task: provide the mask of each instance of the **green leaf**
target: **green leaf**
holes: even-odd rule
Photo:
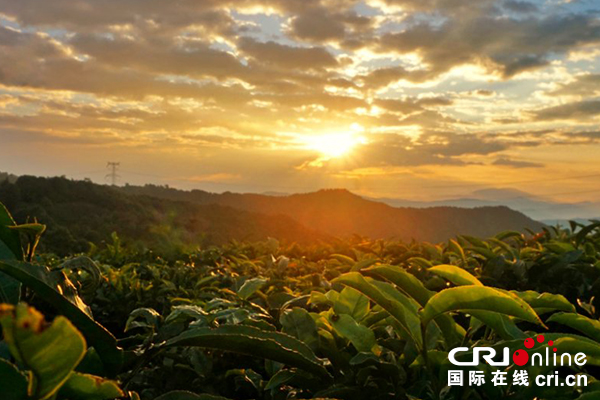
[[[587,392],[576,398],[576,400],[595,400],[600,399],[600,391],[593,391],[591,392]]]
[[[354,265],[356,261],[350,257],[347,256],[342,254],[332,254],[331,256],[330,254],[330,259],[333,259],[338,261],[343,264],[350,265]]]
[[[336,314],[347,314],[353,317],[357,321],[359,321],[365,317],[369,311],[370,307],[368,298],[356,290],[350,287],[346,287],[341,291],[339,296],[333,305],[333,309]],[[355,274],[361,275],[355,272],[353,273]]]
[[[374,333],[371,329],[359,324],[350,316],[346,314],[337,315],[333,314],[329,316],[329,321],[338,335],[349,340],[356,349],[360,352],[373,352],[378,354],[379,352]]]
[[[460,244],[456,241],[450,238],[448,248],[452,251],[460,256],[464,267],[468,267],[468,263],[464,250]]]
[[[557,254],[563,254],[576,251],[577,249],[571,244],[557,241],[553,241],[551,242],[543,244],[545,248]]]
[[[495,235],[495,238],[499,240],[503,241],[510,238],[522,238],[523,234],[517,231],[504,231]]]
[[[600,365],[600,344],[587,338],[576,335],[568,335],[568,336],[556,334],[547,334],[547,340],[553,340],[554,342],[553,347],[557,347],[558,351],[557,357],[564,353],[570,354],[573,356],[577,353],[584,353],[586,356],[587,364],[598,366]]]
[[[2,203],[0,203],[0,261],[5,260],[22,260],[23,256],[19,233],[10,229],[15,223],[11,216]],[[21,291],[21,282],[1,272],[0,273],[0,303],[7,303],[15,305],[19,302]]]
[[[494,331],[498,336],[504,340],[509,340],[521,338],[526,338],[526,334],[516,326],[513,320],[505,315],[495,312],[487,311],[471,310],[470,312],[471,316],[476,318]]]
[[[129,316],[127,320],[125,325],[124,332],[128,332],[132,329],[139,328],[155,328],[157,327],[161,317],[159,313],[153,309],[149,308],[139,308],[132,311]]]
[[[172,311],[165,319],[165,325],[177,322],[186,322],[197,321],[205,319],[208,315],[208,313],[198,306],[192,305],[181,305],[172,307]],[[149,323],[156,325],[160,320],[161,316],[155,310],[150,309],[157,314],[151,317]]]
[[[116,382],[104,379],[96,376],[74,372],[60,390],[58,396],[66,398],[70,400],[110,400],[118,397],[122,397],[125,395]]]
[[[64,384],[73,370],[84,356],[86,349],[85,340],[69,320],[61,316],[57,317],[49,327],[44,327],[44,318],[40,313],[20,302],[16,307],[8,306],[0,306],[0,321],[2,325],[4,337],[10,348],[12,355],[30,371],[32,376],[29,385],[29,396],[41,400],[49,398]]]
[[[17,279],[36,292],[40,297],[50,304],[63,315],[67,317],[84,335],[89,345],[94,347],[97,351],[108,371],[115,373],[119,371],[122,364],[123,356],[122,350],[118,347],[115,337],[102,326],[92,319],[86,310],[85,304],[76,296],[72,302],[60,292],[65,289],[56,278],[58,276],[65,280],[64,273],[51,275],[46,268],[28,263],[12,261],[0,262],[0,271],[6,273],[12,277]]]
[[[534,353],[541,353],[544,358],[548,347],[546,343],[551,340],[554,342],[552,347],[557,349],[557,358],[559,359],[561,354],[567,353],[574,357],[576,353],[580,352],[586,354],[586,367],[589,365],[600,366],[600,344],[597,342],[582,336],[578,335],[558,333],[548,333],[544,334],[545,344],[538,344],[534,341],[535,344],[533,349],[528,349],[530,361]],[[491,346],[498,350],[508,346],[511,354],[516,350],[523,349],[523,339],[499,342]],[[471,358],[470,353],[465,352],[462,356],[466,359]]]
[[[555,322],[569,327],[578,331],[599,342],[600,342],[600,321],[591,319],[582,315],[574,313],[564,313],[560,312],[552,315],[546,322]]]
[[[0,358],[0,377],[2,397],[3,400],[27,400],[27,384],[28,384],[26,376],[19,371],[15,366]]]
[[[2,272],[0,272],[0,303],[17,304],[20,299],[21,289],[22,283],[19,281]],[[4,244],[0,243],[0,247]]]
[[[514,291],[510,291],[526,302],[535,310],[537,314],[542,314],[547,312],[559,310],[559,311],[572,312],[576,311],[575,307],[563,296],[558,294],[544,293],[540,293],[533,291],[526,291],[522,292]]]
[[[363,269],[369,267],[377,262],[377,259],[367,259],[359,261],[352,266],[351,271],[355,272]]]
[[[20,239],[19,232],[9,228],[16,226],[16,224],[9,212],[1,202],[0,204],[0,240],[5,246],[0,249],[0,260],[14,259],[19,260],[23,260],[23,253]],[[7,254],[7,248],[11,254]]]
[[[279,332],[265,331],[250,326],[232,325],[225,325],[214,329],[204,327],[191,329],[168,341],[165,345],[166,347],[187,346],[196,346],[240,353],[268,359],[299,368],[325,378],[330,378],[329,374],[322,364],[321,360],[317,358],[309,347],[294,337]]]
[[[332,281],[332,283],[341,283],[355,289],[369,298],[385,310],[397,320],[403,329],[404,336],[412,338],[416,342],[418,347],[422,345],[419,328],[420,326],[418,317],[413,307],[407,298],[405,302],[399,301],[399,296],[394,296],[381,290],[384,286],[378,287],[368,282],[360,273],[354,272],[350,272],[339,277]],[[392,287],[392,291],[397,291]],[[413,326],[416,322],[417,327]],[[399,292],[398,295],[403,296]]]
[[[282,385],[288,382],[296,376],[297,372],[293,370],[286,369],[278,371],[275,375],[273,375],[266,385],[265,390],[269,390],[278,388]]]
[[[420,267],[424,269],[427,269],[434,265],[431,261],[426,259],[422,257],[412,257],[407,260],[407,261],[410,265]]]
[[[596,222],[588,225],[582,228],[575,236],[575,240],[578,245],[582,243],[586,238],[586,236],[594,230],[600,227],[600,222]]]
[[[100,269],[96,263],[93,260],[86,256],[76,256],[65,261],[60,265],[60,269],[65,270],[69,273],[69,277],[73,277],[78,283],[80,287],[80,292],[88,295],[92,297],[95,293],[102,281],[102,277]]]
[[[246,300],[256,292],[262,288],[267,282],[267,280],[260,278],[252,278],[254,279],[249,279],[245,281],[238,291],[239,298]]]
[[[487,247],[480,247],[474,246],[472,247],[466,247],[467,250],[469,250],[474,253],[478,254],[482,256],[487,260],[491,260],[497,258],[498,256],[497,254],[486,246]]]
[[[549,350],[547,343],[551,340],[554,342],[552,347],[557,349],[556,356],[560,365],[560,358],[562,354],[570,354],[573,366],[573,358],[578,353],[584,353],[586,357],[586,369],[589,365],[600,366],[600,344],[592,340],[582,336],[570,334],[566,335],[562,333],[544,333],[545,343],[538,343],[534,340],[534,347],[526,350],[529,355],[529,359],[532,360],[534,354],[541,354],[543,360]],[[514,340],[497,342],[491,346],[498,352],[502,352],[506,346],[509,350],[510,355],[516,350],[523,349],[523,339],[518,339]],[[472,351],[462,353],[459,357],[460,360],[472,360]],[[550,354],[554,353],[550,350]]]
[[[316,291],[311,291],[310,297],[308,303],[309,304],[319,305],[322,304],[330,305],[330,307],[333,303],[332,301],[328,299],[326,295],[320,292]]]
[[[367,282],[374,286],[388,297],[396,301],[401,304],[405,312],[405,326],[411,333],[411,337],[417,338],[417,343],[420,343],[421,339],[420,334],[420,319],[418,312],[420,306],[414,299],[410,298],[391,284],[387,282],[383,282],[370,278],[366,278]]]
[[[488,245],[483,241],[475,237],[467,235],[461,235],[460,238],[461,238],[469,243],[473,246],[483,248],[488,248]]]
[[[429,268],[428,271],[440,276],[446,279],[454,284],[458,286],[467,285],[472,285],[483,286],[483,284],[474,276],[465,270],[459,267],[452,265],[442,264],[444,265],[439,265]]]
[[[156,398],[155,400],[230,400],[224,397],[206,394],[196,394],[191,392],[185,391],[172,391]]]
[[[366,274],[380,276],[393,283],[413,298],[423,307],[429,299],[434,293],[423,286],[422,282],[418,280],[415,276],[396,266],[384,265],[378,265],[361,271]]]
[[[316,324],[314,320],[307,311],[301,308],[293,308],[292,310],[288,310],[281,315],[280,320],[283,332],[300,340],[313,350],[317,350],[319,343],[319,338]]]
[[[34,257],[35,250],[43,233],[46,229],[45,225],[37,223],[28,223],[19,225],[11,226],[8,228],[22,234],[22,236],[26,238],[26,260],[30,260]]]
[[[398,266],[382,265],[360,271],[366,274],[385,279],[393,283],[423,307],[435,293],[429,290],[414,276]],[[453,346],[461,342],[465,335],[465,330],[453,320],[450,316],[445,315],[441,315],[435,318],[435,322],[443,333],[447,344]]]
[[[467,313],[473,310],[489,311],[517,317],[530,322],[545,326],[531,307],[524,301],[515,295],[492,288],[488,287],[473,285],[468,285],[442,290],[435,295],[428,301],[421,314],[423,322],[426,325],[436,316],[449,311],[459,311]]]

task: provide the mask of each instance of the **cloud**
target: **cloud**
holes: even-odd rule
[[[311,10],[293,19],[291,26],[293,35],[301,39],[322,42],[334,39],[341,40],[345,37],[345,28],[343,22],[335,18],[331,19],[326,11],[314,9],[316,10]]]
[[[506,0],[502,2],[502,6],[508,10],[515,12],[522,13],[533,13],[538,11],[539,7],[533,3],[525,1],[511,0]]]
[[[210,43],[194,41],[185,42],[178,45],[169,39],[157,38],[150,37],[133,41],[125,37],[108,38],[97,35],[78,34],[67,42],[79,53],[92,57],[96,63],[118,68],[127,68],[148,73],[178,75],[201,79],[207,77],[214,77],[218,79],[224,79],[228,77],[239,77],[245,73],[246,67],[234,56],[227,52],[211,48]]]
[[[374,105],[387,110],[404,114],[412,114],[419,111],[423,111],[429,107],[444,106],[448,106],[452,104],[451,100],[446,98],[437,97],[433,98],[413,99],[400,100],[394,99],[378,99],[374,101]]]
[[[289,33],[293,38],[305,41],[321,43],[332,42],[343,43],[345,47],[354,48],[362,47],[361,38],[364,33],[372,33],[372,28],[374,24],[374,20],[368,17],[359,15],[351,7],[357,3],[353,1],[342,2],[331,2],[329,7],[321,4],[310,7],[306,7],[292,17],[290,27]]]
[[[289,69],[319,69],[338,66],[338,62],[334,56],[325,49],[321,47],[313,47],[309,48],[284,45],[271,41],[263,43],[250,38],[242,38],[239,43],[239,49],[245,54],[257,61],[264,64]]]
[[[500,74],[505,80],[519,73],[549,65],[549,55],[568,52],[587,44],[600,44],[600,25],[595,15],[573,15],[550,16],[538,18],[515,19],[504,16],[500,18],[487,14],[482,14],[469,17],[460,17],[449,18],[439,26],[428,22],[416,22],[401,32],[388,33],[381,37],[380,51],[391,51],[399,54],[417,52],[429,67],[427,71],[438,74],[448,71],[453,67],[468,64],[481,65],[491,72]]]
[[[493,165],[500,166],[505,166],[513,168],[540,168],[544,166],[544,164],[519,160],[515,160],[503,157],[496,159],[493,163]]]
[[[402,80],[405,80],[413,82],[423,82],[434,78],[437,74],[431,71],[423,70],[407,70],[403,67],[383,67],[372,71],[367,74],[360,76],[360,78],[368,88],[378,89],[387,86],[392,83]]]
[[[198,175],[186,178],[184,179],[197,182],[213,182],[234,181],[238,181],[243,177],[239,174],[223,173],[214,173],[212,174],[208,174]]]
[[[539,121],[558,120],[587,120],[600,114],[600,100],[592,100],[588,101],[584,101],[574,102],[556,106],[544,108],[533,112],[534,118]]]
[[[360,125],[371,141],[357,149],[353,163],[360,166],[485,165],[527,167],[532,163],[506,157],[503,152],[536,146],[597,142],[596,134],[587,130],[599,113],[600,74],[579,72],[595,69],[583,59],[574,66],[567,56],[572,52],[600,48],[600,24],[596,13],[578,14],[579,8],[569,4],[558,6],[511,0],[465,2],[453,0],[215,0],[194,1],[123,0],[112,6],[93,0],[56,0],[51,2],[0,0],[0,126],[4,136],[21,135],[20,140],[109,147],[116,144],[196,149],[290,152],[298,149],[298,135],[345,131],[354,124]],[[294,168],[288,153],[277,156],[289,161],[280,168]],[[516,123],[530,124],[520,132],[513,131]],[[569,132],[558,130],[563,121],[569,121]],[[571,101],[558,106],[551,101]],[[471,77],[473,69],[483,72]]]
[[[600,95],[600,74],[584,74],[576,76],[572,82],[566,83],[559,83],[558,88],[549,92],[548,94],[554,96],[596,96]]]
[[[368,138],[368,142],[360,146],[347,163],[339,163],[334,161],[329,163],[318,163],[321,167],[331,169],[354,169],[374,167],[440,165],[448,165],[460,166],[477,163],[467,157],[475,155],[489,155],[498,153],[508,148],[506,144],[487,139],[479,135],[473,134],[457,134],[449,132],[426,132],[415,138],[402,133],[396,133],[371,134]],[[302,165],[305,166],[313,165],[310,161]]]

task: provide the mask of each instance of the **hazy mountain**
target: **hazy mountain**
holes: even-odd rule
[[[99,243],[108,239],[114,230],[124,237],[155,248],[172,248],[176,245],[219,244],[234,239],[240,241],[255,241],[273,237],[281,240],[304,242],[350,236],[354,234],[376,238],[399,238],[405,240],[415,239],[436,242],[446,240],[459,234],[466,234],[487,237],[504,230],[541,229],[542,224],[504,206],[472,208],[443,207],[421,208],[396,207],[363,198],[343,189],[322,190],[312,193],[273,196],[261,194],[213,193],[198,190],[184,191],[155,185],[114,187],[60,178],[43,178],[24,176],[13,182],[6,180],[0,184],[0,199],[11,211],[19,223],[35,217],[49,226],[44,243],[47,250],[63,253],[87,250],[88,242]]]
[[[48,225],[41,249],[64,255],[88,250],[90,241],[99,245],[102,241],[110,241],[111,232],[117,232],[121,237],[158,250],[164,249],[174,251],[183,246],[203,244],[222,244],[232,240],[245,241],[257,241],[272,237],[285,241],[305,243],[320,239],[331,239],[326,235],[304,226],[284,215],[266,215],[215,204],[204,205],[147,196],[129,195],[113,187],[81,181],[73,181],[62,178],[42,178],[23,176],[14,183],[0,182],[0,198],[19,224],[35,218],[40,222]]]
[[[222,194],[211,193],[199,190],[183,191],[165,187],[147,185],[143,187],[128,186],[121,189],[127,193],[140,195],[140,194],[174,200],[193,202],[199,204],[217,204],[268,215],[285,215],[307,227],[334,236],[347,236],[353,234],[365,235],[374,238],[392,238],[425,240],[437,242],[462,234],[489,236],[503,230],[522,230],[526,227],[538,231],[543,225],[505,206],[481,207],[472,209],[452,207],[434,207],[425,209],[402,207],[393,207],[384,203],[363,198],[343,189],[321,190],[317,192],[284,196],[271,196],[256,194],[242,194],[226,192]]]
[[[559,203],[515,189],[484,189],[475,191],[461,198],[450,199],[426,202],[387,198],[373,199],[397,207],[412,207],[421,208],[447,206],[462,207],[506,206],[510,208],[521,212],[533,219],[551,224],[572,219],[586,221],[600,216],[600,202]]]

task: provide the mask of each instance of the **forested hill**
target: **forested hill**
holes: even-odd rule
[[[12,183],[6,180],[0,183],[0,201],[9,209],[16,221],[21,223],[34,218],[48,226],[40,249],[63,255],[90,250],[89,242],[100,244],[104,241],[111,241],[111,232],[117,232],[122,239],[161,251],[175,252],[187,246],[202,244],[222,244],[231,240],[246,241],[259,241],[271,237],[286,241],[307,243],[314,240],[330,238],[323,234],[307,228],[288,217],[265,215],[214,204],[202,205],[184,201],[177,201],[141,195],[129,195],[113,187],[81,181],[73,181],[62,178],[43,178],[24,176]]]
[[[62,178],[44,178],[24,176],[15,180],[6,180],[0,184],[0,199],[21,223],[32,217],[49,226],[43,242],[48,250],[62,254],[87,250],[88,242],[99,243],[109,239],[111,232],[115,231],[124,238],[137,241],[147,246],[162,248],[202,244],[220,244],[230,240],[255,241],[272,237],[286,241],[308,242],[348,236],[355,234],[377,238],[417,239],[435,242],[446,240],[459,234],[487,237],[504,230],[541,229],[542,225],[520,213],[505,207],[485,207],[473,209],[438,207],[425,209],[397,208],[363,198],[344,190],[324,190],[312,193],[283,196],[226,193],[216,194],[200,191],[183,191],[151,185],[142,187],[128,186],[119,188]]]
[[[544,226],[521,213],[503,206],[471,208],[443,207],[420,208],[397,208],[376,201],[368,200],[343,189],[331,189],[310,193],[285,196],[276,196],[230,193],[216,194],[199,190],[185,191],[151,185],[141,186],[128,186],[120,189],[127,193],[140,194],[173,200],[186,201],[202,204],[217,204],[269,215],[285,215],[310,228],[335,236],[341,237],[356,234],[377,238],[398,238],[406,240],[415,239],[436,242],[446,240],[460,234],[488,237],[504,230],[514,230],[523,231],[527,228],[537,231]]]

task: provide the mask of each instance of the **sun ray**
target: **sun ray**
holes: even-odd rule
[[[317,151],[325,157],[332,158],[338,158],[346,155],[356,148],[358,145],[367,143],[366,142],[365,138],[353,132],[345,132],[341,133],[329,133],[307,137],[303,140],[306,148],[312,150]]]

